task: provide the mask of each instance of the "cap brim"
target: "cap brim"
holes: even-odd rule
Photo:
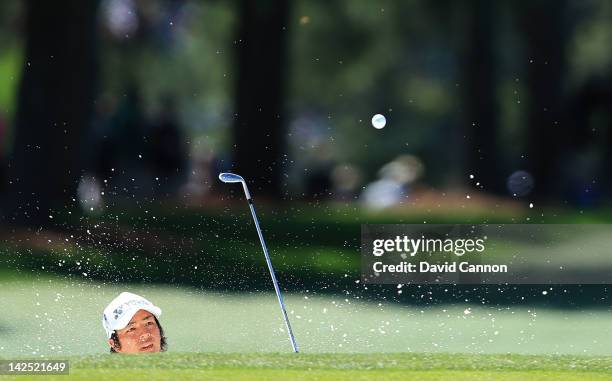
[[[113,331],[118,330],[125,328],[136,313],[140,310],[144,310],[153,314],[158,320],[162,312],[160,308],[151,304],[150,306],[140,306],[132,308],[127,311],[122,315],[120,319],[118,319],[112,327]]]

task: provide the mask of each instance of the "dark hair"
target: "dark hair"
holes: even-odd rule
[[[161,352],[165,352],[167,349],[167,342],[166,338],[164,334],[164,331],[157,318],[153,314],[153,316],[158,327],[160,331],[161,340],[160,342]],[[110,353],[119,353],[114,349],[117,348],[121,348],[121,345],[116,331],[114,331],[111,336],[110,338],[113,342],[113,344],[110,349]]]

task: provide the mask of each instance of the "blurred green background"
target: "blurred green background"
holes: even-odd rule
[[[607,285],[535,286],[366,286],[359,283],[360,225],[370,223],[610,223],[612,193],[607,169],[612,161],[612,23],[612,3],[605,1],[319,1],[121,0],[41,2],[8,0],[0,3],[0,307],[0,354],[53,353],[64,342],[63,354],[103,350],[105,343],[94,334],[103,306],[121,289],[134,287],[161,304],[179,350],[274,350],[284,345],[275,320],[272,289],[251,218],[240,187],[222,184],[216,179],[219,171],[236,171],[248,181],[282,288],[290,292],[288,309],[311,308],[314,324],[333,325],[353,321],[340,331],[310,330],[298,321],[296,330],[311,351],[433,351],[610,354],[605,342],[610,306]],[[189,326],[177,312],[192,309],[210,317],[205,327],[215,327],[215,311],[242,333],[200,331],[180,336],[178,327]],[[513,327],[501,341],[464,322],[469,307]],[[34,294],[56,293],[63,293],[63,306],[45,299],[46,313],[63,324],[40,325]],[[323,306],[346,299],[359,306],[323,319]],[[384,319],[401,332],[391,338],[368,330]],[[529,332],[533,308],[543,309],[537,329]],[[374,114],[384,114],[387,124],[380,130],[371,125]],[[560,332],[576,334],[571,348]],[[451,323],[438,314],[448,308]],[[423,331],[414,337],[411,326],[421,326]],[[80,312],[68,321],[69,309]],[[76,340],[84,328],[89,336]]]

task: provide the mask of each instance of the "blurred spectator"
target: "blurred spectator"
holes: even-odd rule
[[[385,165],[380,169],[379,174],[382,177],[391,179],[401,184],[409,185],[419,179],[423,173],[424,169],[422,162],[416,156],[404,154],[406,155],[400,155],[391,162]]]
[[[383,178],[371,183],[367,185],[361,196],[361,199],[365,206],[372,209],[384,209],[395,205],[401,202],[407,195],[406,190],[402,184],[392,179]]]
[[[334,198],[342,200],[353,200],[358,194],[358,188],[362,182],[362,173],[358,168],[350,164],[339,164],[334,167],[331,174],[331,178]]]
[[[297,189],[302,189],[302,195],[308,199],[326,199],[331,197],[333,188],[332,179],[332,172],[336,162],[335,157],[335,147],[329,142],[328,125],[325,117],[315,112],[304,112],[291,122],[288,142],[294,151],[295,161],[291,161],[295,172],[288,178],[300,180],[292,185]]]
[[[210,192],[214,185],[218,183],[216,174],[222,171],[216,169],[216,164],[218,160],[213,151],[207,147],[206,149],[198,149],[191,152],[189,163],[189,170],[188,179],[182,190],[184,194],[199,200]]]
[[[374,209],[384,209],[402,203],[410,195],[410,185],[420,178],[424,171],[423,165],[420,159],[412,155],[401,155],[389,163],[385,164],[378,172],[380,179],[367,185],[361,196],[362,201],[366,207]]]

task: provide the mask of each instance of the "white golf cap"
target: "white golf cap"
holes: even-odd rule
[[[149,312],[159,319],[162,312],[160,308],[154,305],[146,299],[138,295],[128,292],[123,292],[108,304],[109,305],[104,309],[102,322],[108,338],[110,338],[115,330],[119,330],[125,328],[135,314],[140,310],[144,310]]]

